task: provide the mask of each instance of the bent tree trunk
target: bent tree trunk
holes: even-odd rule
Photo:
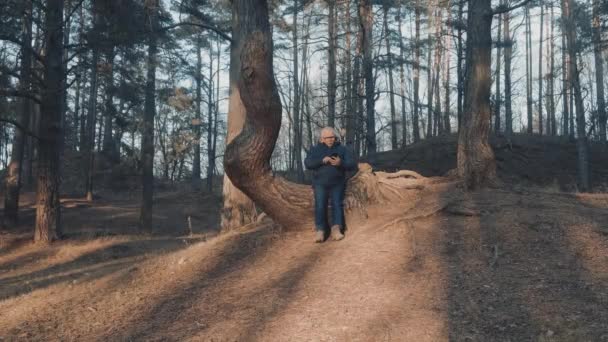
[[[273,54],[272,39],[268,18],[268,8],[266,0],[235,0],[232,4],[234,17],[238,18],[233,23],[233,51],[240,51],[240,67],[235,72],[238,82],[238,91],[246,112],[245,120],[242,132],[227,145],[224,160],[225,171],[232,183],[246,194],[267,214],[285,229],[293,229],[312,225],[313,211],[312,192],[310,187],[289,182],[282,178],[274,175],[270,166],[270,160],[280,128],[282,107],[276,85],[272,65]],[[427,179],[413,172],[403,171],[394,174],[372,173],[370,167],[363,163],[359,173],[349,181],[345,204],[346,210],[363,209],[369,204],[378,203],[406,203],[410,205],[417,201],[405,201],[409,190],[417,193],[428,185],[443,183],[445,179]],[[433,201],[440,206],[446,201]]]

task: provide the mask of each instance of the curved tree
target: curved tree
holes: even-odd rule
[[[312,191],[310,187],[289,182],[273,173],[269,163],[280,129],[282,109],[272,67],[273,57],[272,37],[268,17],[268,6],[266,0],[234,0],[232,4],[233,14],[233,53],[239,56],[240,66],[236,73],[238,89],[246,113],[245,120],[241,133],[232,140],[226,148],[224,159],[225,170],[232,183],[250,198],[267,214],[287,230],[311,225],[313,216]],[[347,212],[351,211],[365,212],[365,208],[371,204],[393,203],[403,209],[416,207],[417,203],[422,203],[425,210],[413,210],[414,216],[419,216],[434,212],[444,207],[449,201],[449,196],[457,195],[455,191],[442,191],[447,196],[423,196],[428,189],[427,194],[438,194],[433,188],[457,185],[446,178],[425,178],[412,171],[401,171],[393,173],[372,172],[368,164],[360,164],[358,174],[350,180],[345,201]],[[433,197],[431,205],[421,199]]]

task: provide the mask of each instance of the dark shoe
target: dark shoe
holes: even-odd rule
[[[342,240],[344,237],[344,236],[341,231],[341,227],[338,225],[334,225],[331,229],[331,235],[333,240],[336,241]]]
[[[315,237],[315,243],[322,243],[324,240],[324,231],[320,230],[316,230]]]

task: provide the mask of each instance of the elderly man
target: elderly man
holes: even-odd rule
[[[307,169],[313,170],[313,186],[315,205],[315,242],[319,243],[325,241],[325,233],[327,226],[327,206],[328,198],[331,197],[332,217],[331,237],[335,240],[340,240],[344,238],[342,231],[344,224],[343,202],[346,180],[345,171],[356,169],[356,163],[350,150],[339,143],[335,131],[332,127],[326,127],[321,130],[319,143],[311,148],[305,160],[305,165]]]

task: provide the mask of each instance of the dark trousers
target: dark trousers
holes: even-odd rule
[[[323,230],[327,228],[327,210],[328,198],[331,198],[332,218],[332,224],[344,227],[343,199],[344,199],[345,182],[341,182],[341,183],[329,185],[313,185],[314,198],[315,202],[315,226],[317,230]]]

